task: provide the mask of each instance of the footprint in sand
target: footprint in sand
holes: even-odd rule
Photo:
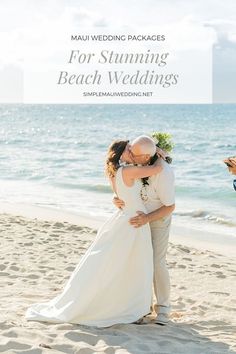
[[[186,303],[187,302],[190,304],[194,304],[195,302],[195,301],[190,299],[186,299]]]
[[[181,245],[177,246],[177,250],[178,248],[181,252],[182,251],[186,253],[190,253],[190,250],[187,248],[183,246],[179,246]]]
[[[42,226],[47,228],[50,227],[50,224],[46,223],[45,222]]]
[[[57,350],[58,353],[74,353],[74,351],[72,351],[72,347],[71,345],[61,344],[57,344],[53,346],[54,351],[55,350]],[[94,349],[86,348],[80,348],[78,352],[80,354],[89,354],[100,353],[97,350],[95,353]],[[114,351],[112,348],[112,352],[109,353],[107,350],[102,353],[110,354],[114,353]],[[108,349],[109,351],[109,348]]]
[[[40,276],[35,274],[31,274],[26,277],[27,278],[32,279],[36,279],[40,278]]]
[[[192,305],[191,310],[196,311],[198,310],[198,306],[193,306]]]
[[[25,246],[33,246],[33,242],[29,242],[27,243],[22,244]]]
[[[97,343],[97,336],[92,335],[94,334],[83,333],[81,336],[78,332],[71,330],[73,331],[68,331],[65,335],[65,337],[69,339],[74,342],[78,342],[82,341],[87,342],[91,345],[96,345]]]
[[[73,225],[70,226],[66,228],[68,229],[66,230],[71,231],[82,231],[83,229],[84,228],[79,226]]]
[[[11,331],[8,331],[4,333],[2,333],[3,336],[8,337],[14,338],[18,337],[17,333],[13,330],[9,330]]]
[[[10,267],[10,270],[19,271],[20,268],[13,265]]]
[[[217,275],[217,278],[222,278],[223,279],[227,277],[222,273],[223,272],[218,271],[214,273]]]
[[[64,223],[57,222],[53,224],[53,228],[58,228],[65,227]]]
[[[221,268],[221,266],[217,264],[212,264],[211,267],[217,268]]]
[[[204,311],[208,309],[206,306],[201,305],[197,306],[202,310],[204,310]]]
[[[180,265],[182,264],[178,265],[178,268],[182,268],[185,269],[187,267],[184,265]]]
[[[181,297],[180,297],[175,301],[178,303],[174,304],[173,303],[173,308],[180,309],[184,309],[186,306],[184,302],[183,302]]]
[[[68,271],[73,271],[75,268],[76,267],[70,266],[65,269]]]
[[[231,269],[228,270],[228,271],[234,274],[236,273],[236,271]]]
[[[229,296],[230,294],[226,292],[216,292],[212,291],[214,292],[208,292],[211,294],[220,295],[224,295]]]
[[[55,239],[56,238],[58,238],[62,235],[58,235],[58,234],[54,232],[55,233],[51,233],[50,236],[51,236]]]
[[[168,262],[168,265],[172,267],[176,265],[177,262],[173,261],[175,262]],[[79,247],[79,249],[80,249],[80,248]]]
[[[11,331],[12,327],[12,323],[8,324],[7,324],[4,322],[0,322],[0,327],[2,331],[5,330],[10,329]]]
[[[10,349],[12,350],[13,349],[23,350],[24,349],[30,349],[31,347],[30,345],[21,343],[20,342],[12,341],[8,341],[6,345],[1,345],[1,350],[5,352],[6,351]]]

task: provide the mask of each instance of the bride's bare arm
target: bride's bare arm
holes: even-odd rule
[[[123,168],[123,177],[125,177],[127,179],[137,179],[147,177],[160,173],[163,168],[161,165],[161,159],[158,159],[153,165],[147,166],[127,166]]]

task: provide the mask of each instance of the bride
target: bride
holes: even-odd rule
[[[120,323],[132,323],[149,313],[152,297],[153,261],[151,237],[149,223],[139,228],[134,228],[129,222],[130,217],[135,216],[137,209],[146,212],[140,195],[141,185],[141,178],[150,176],[159,173],[162,169],[159,158],[153,166],[140,166],[127,165],[132,163],[128,141],[119,140],[112,143],[108,151],[105,169],[113,190],[119,198],[125,201],[125,208],[117,211],[100,227],[94,240],[75,268],[63,290],[59,295],[47,302],[32,304],[27,310],[25,316],[27,320],[43,321],[55,323],[64,322],[101,327],[105,327]],[[154,141],[148,137],[146,142],[150,145],[150,153],[147,158],[156,154],[156,147]]]

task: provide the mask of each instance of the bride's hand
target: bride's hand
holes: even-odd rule
[[[115,196],[113,198],[113,203],[116,207],[120,209],[124,208],[125,204],[124,201]]]
[[[168,155],[168,153],[160,148],[158,147],[156,147],[156,151],[157,155],[165,160]]]

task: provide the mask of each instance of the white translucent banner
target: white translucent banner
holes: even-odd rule
[[[105,33],[101,30],[97,33],[87,30],[80,31],[76,34],[67,32],[60,41],[50,37],[42,36],[39,44],[26,54],[24,69],[24,103],[148,103],[212,103],[212,40],[210,35],[205,39],[206,33],[199,33],[192,30],[191,33],[176,34],[173,30],[163,29],[147,33],[135,34],[115,32],[111,33]]]

